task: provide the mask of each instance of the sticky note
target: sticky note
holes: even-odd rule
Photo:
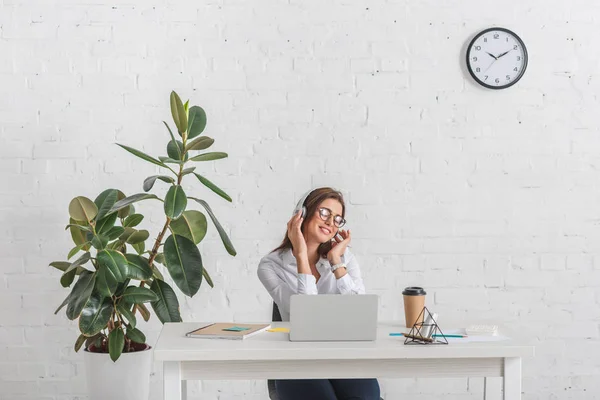
[[[223,331],[232,331],[237,332],[249,330],[251,328],[243,327],[233,326],[235,327],[225,328],[224,327]]]
[[[272,328],[267,330],[269,332],[284,332],[289,333],[290,331],[290,329],[288,328]]]

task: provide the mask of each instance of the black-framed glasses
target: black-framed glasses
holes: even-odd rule
[[[324,221],[327,221],[333,214],[331,210],[327,208],[323,207],[322,207],[318,209],[318,210],[320,218]],[[346,220],[340,215],[335,215],[333,218],[334,224],[336,227],[341,228],[346,222]]]

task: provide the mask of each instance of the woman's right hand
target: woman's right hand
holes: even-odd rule
[[[306,241],[301,230],[301,225],[303,221],[302,214],[301,210],[294,214],[287,224],[287,235],[291,242],[293,247],[292,252],[295,258],[299,261],[300,258],[304,259],[308,258]]]

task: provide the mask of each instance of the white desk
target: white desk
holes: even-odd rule
[[[519,344],[512,340],[492,342],[459,343],[457,339],[448,345],[404,345],[404,337],[390,337],[388,333],[406,331],[401,324],[380,324],[378,328],[378,340],[373,342],[289,342],[287,333],[265,332],[245,340],[194,339],[185,337],[185,333],[195,329],[204,324],[187,322],[189,323],[168,323],[164,325],[154,350],[154,360],[164,362],[164,400],[186,400],[187,380],[233,379],[273,379],[374,378],[463,377],[504,377],[504,400],[521,400],[521,358],[534,356],[534,347]],[[288,323],[272,323],[273,327],[289,327]],[[483,399],[491,394],[486,384]]]

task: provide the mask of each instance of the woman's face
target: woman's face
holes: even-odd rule
[[[305,222],[304,230],[307,240],[320,243],[324,243],[330,241],[337,233],[338,229],[333,222],[333,218],[337,215],[342,215],[342,205],[338,200],[330,198],[320,203],[313,215],[309,216],[310,218]],[[319,216],[319,208],[327,208],[331,211],[331,215],[326,222]]]

